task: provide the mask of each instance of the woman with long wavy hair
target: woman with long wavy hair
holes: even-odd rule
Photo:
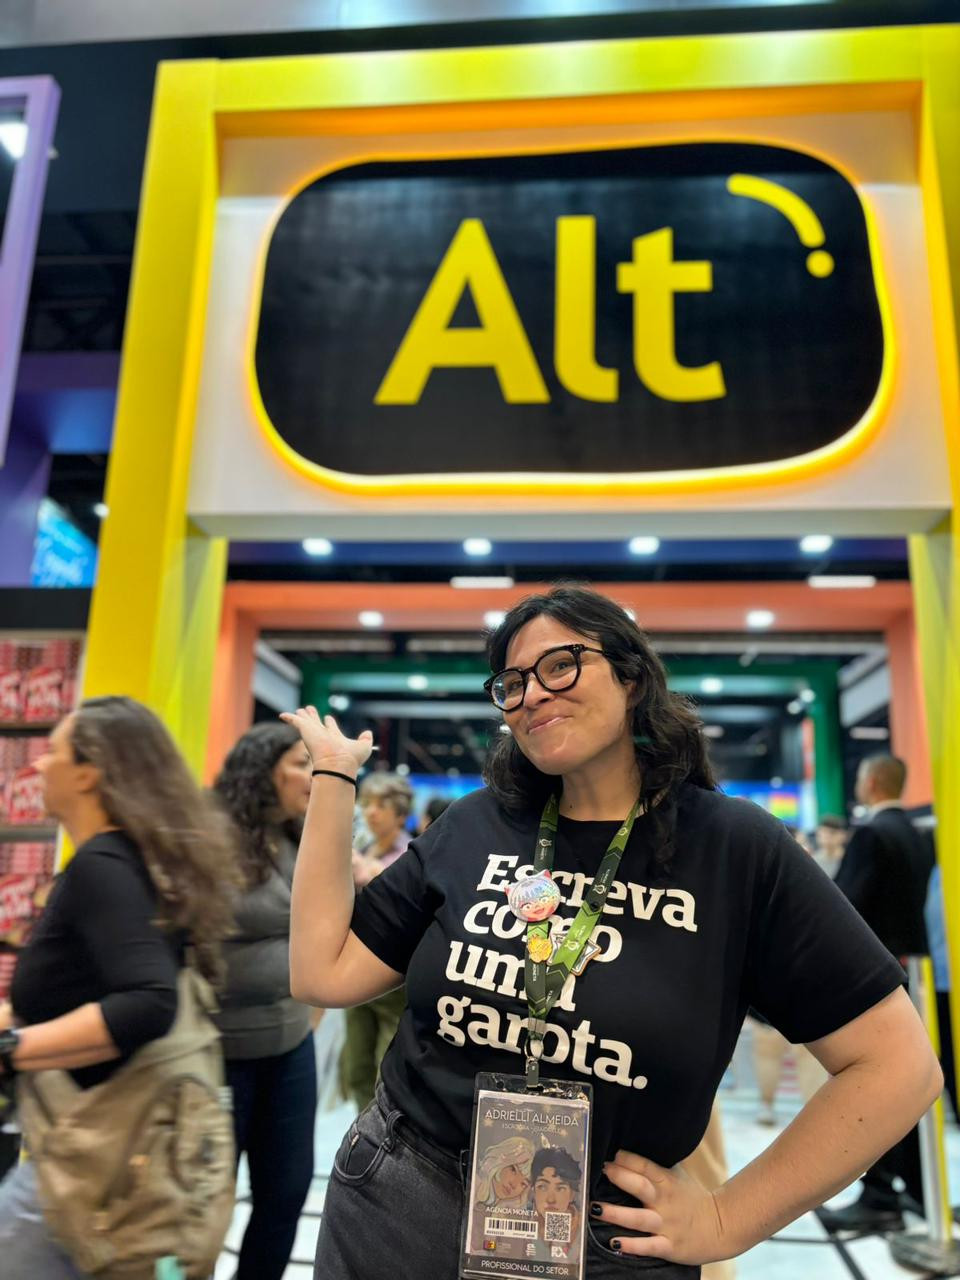
[[[489,639],[487,690],[506,730],[493,747],[483,789],[460,799],[357,897],[350,871],[354,778],[371,751],[371,735],[348,740],[333,720],[307,707],[285,717],[300,730],[316,771],[294,885],[291,970],[294,993],[320,1007],[358,1004],[406,982],[407,1007],[382,1067],[377,1099],[355,1122],[338,1152],[324,1207],[316,1261],[317,1280],[389,1280],[398,1272],[453,1280],[460,1272],[461,1215],[477,1198],[461,1184],[461,1153],[469,1144],[477,1074],[521,1075],[520,1097],[536,1096],[537,1079],[593,1086],[588,1212],[572,1194],[582,1177],[563,1172],[570,1150],[542,1169],[544,1187],[566,1185],[550,1214],[551,1258],[576,1256],[577,1224],[584,1222],[586,1280],[617,1280],[629,1269],[662,1280],[694,1280],[702,1264],[741,1253],[851,1182],[911,1127],[940,1090],[941,1075],[924,1029],[903,988],[903,970],[775,817],[716,790],[695,710],[667,687],[665,672],[647,637],[615,602],[584,588],[562,587],[518,602]],[[746,1012],[752,1005],[794,1043],[807,1043],[831,1077],[770,1149],[711,1192],[676,1167],[699,1144]],[[510,1238],[497,1218],[483,1222],[483,1251],[469,1263],[471,1275],[510,1269]],[[535,1127],[537,1107],[511,1111],[507,1100],[502,1115]]]
[[[311,788],[310,759],[296,730],[275,721],[252,726],[232,748],[216,781],[214,790],[232,819],[245,885],[236,909],[236,928],[225,949],[227,968],[219,1016],[228,1082],[232,1088],[237,1155],[246,1152],[250,1175],[252,1209],[239,1254],[236,1280],[281,1280],[291,1254],[299,1216],[312,1181],[316,1090],[316,1068],[310,1009],[290,998],[289,953],[291,887],[298,843]]]
[[[45,911],[18,962],[10,999],[0,1015],[0,1053],[5,1071],[68,1070],[81,1089],[102,1084],[141,1047],[167,1034],[178,1010],[178,975],[189,953],[203,976],[216,982],[222,971],[221,942],[233,926],[233,891],[238,882],[234,852],[224,817],[197,786],[164,725],[150,710],[126,696],[88,699],[53,730],[48,753],[38,761],[48,814],[61,822],[77,851],[55,884]],[[35,1172],[29,1160],[8,1174],[0,1191],[0,1269],[4,1274],[48,1280],[73,1280],[83,1274],[52,1238],[39,1205]]]

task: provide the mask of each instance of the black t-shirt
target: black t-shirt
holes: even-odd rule
[[[121,1053],[121,1059],[76,1070],[71,1074],[83,1088],[103,1081],[140,1046],[165,1034],[171,1028],[177,1008],[177,978],[182,955],[182,939],[173,939],[155,923],[158,897],[137,845],[122,832],[105,832],[82,844],[54,885],[47,906],[17,964],[11,989],[11,1003],[17,1020],[25,1026],[51,1020],[89,1003],[99,1003],[111,1036]]]
[[[792,1042],[814,1041],[853,1020],[902,984],[903,972],[816,863],[790,839],[781,823],[752,804],[688,785],[681,792],[674,816],[674,855],[667,871],[653,858],[650,818],[638,818],[592,940],[601,950],[552,1009],[544,1044],[543,1074],[591,1081],[595,1092],[592,1162],[595,1188],[601,1163],[622,1147],[671,1167],[697,1147],[748,1007],[753,1005]],[[516,878],[530,874],[539,813],[516,819],[505,814],[488,791],[478,791],[455,804],[357,899],[351,928],[384,963],[405,974],[408,1006],[381,1067],[385,1085],[397,1106],[435,1143],[456,1153],[468,1144],[476,1071],[522,1072],[524,923],[512,916],[504,889]],[[553,920],[572,920],[618,824],[559,819],[553,871],[564,899]],[[606,1183],[605,1199],[617,1195]]]

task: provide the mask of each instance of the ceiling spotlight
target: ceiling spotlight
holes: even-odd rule
[[[333,544],[329,539],[322,537],[313,537],[302,540],[302,547],[305,553],[313,557],[323,557],[331,555],[333,551]]]
[[[0,124],[0,144],[12,159],[17,160],[24,156],[26,149],[28,134],[28,125],[22,121],[7,121]]]
[[[101,520],[105,519],[109,513],[109,508],[106,503],[101,501],[94,504],[93,509],[94,514]]]
[[[770,779],[770,786],[775,789],[780,789],[783,785],[783,777],[775,776]]]
[[[725,731],[722,725],[717,725],[709,724],[703,726],[703,731],[704,736],[710,739],[719,739],[724,737]]]
[[[465,575],[463,576],[455,576],[450,579],[450,584],[453,588],[462,589],[506,589],[515,586],[514,579],[509,576],[495,576]]]
[[[328,701],[330,707],[336,711],[346,711],[352,703],[348,695],[333,693],[329,696]]]
[[[800,701],[805,704],[812,704],[816,699],[815,691],[809,688],[804,688],[799,694]]]
[[[846,589],[869,588],[875,587],[877,583],[876,577],[872,575],[812,575],[807,580],[810,587],[820,589]]]
[[[383,614],[374,610],[366,610],[359,613],[359,621],[362,626],[366,628],[377,628],[383,625],[384,619]]]
[[[446,770],[447,776],[451,778],[460,778],[460,770],[455,767],[451,767]]]
[[[786,708],[787,712],[793,715],[800,714],[803,710],[803,705],[798,698],[788,703]]]
[[[464,540],[462,546],[464,551],[468,556],[481,557],[489,555],[492,551],[492,542],[488,539],[484,537],[469,537]]]
[[[766,629],[773,625],[775,618],[775,614],[769,610],[763,609],[756,609],[748,612],[746,619],[746,624],[749,629]]]
[[[802,553],[812,555],[825,553],[833,547],[834,539],[831,535],[819,534],[810,534],[805,536],[800,540],[799,547]]]
[[[506,617],[506,611],[492,610],[484,613],[483,619],[486,627],[493,630],[500,626]]]
[[[638,536],[632,538],[628,544],[628,549],[630,554],[638,556],[646,556],[655,554],[659,550],[660,544],[660,538],[653,536]]]
[[[721,693],[723,689],[723,682],[719,677],[709,676],[701,679],[700,688],[703,693],[712,695]]]
[[[398,776],[405,777],[410,774],[410,766],[402,761],[395,767],[395,772]]]
[[[409,689],[416,691],[422,691],[427,689],[429,685],[427,676],[420,674],[413,674],[408,677],[406,682]]]

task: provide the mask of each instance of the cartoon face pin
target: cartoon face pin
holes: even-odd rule
[[[560,891],[548,869],[537,874],[518,881],[508,887],[506,892],[509,905],[515,916],[529,923],[535,923],[545,920],[555,912],[561,900]]]

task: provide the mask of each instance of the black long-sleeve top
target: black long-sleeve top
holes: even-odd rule
[[[177,1006],[177,977],[182,958],[182,941],[165,933],[157,924],[157,894],[137,845],[127,835],[117,831],[99,834],[83,844],[56,882],[44,912],[18,962],[11,989],[11,1002],[17,1023],[28,1025],[52,1020],[89,1003],[98,1003],[112,1038],[122,1056],[117,1060],[75,1070],[72,1077],[84,1088],[108,1078],[140,1046],[165,1034],[173,1024]]]

